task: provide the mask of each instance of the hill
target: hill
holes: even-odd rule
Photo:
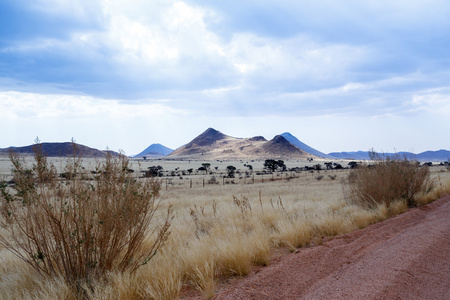
[[[152,144],[140,153],[132,157],[139,157],[148,156],[152,158],[157,158],[166,156],[173,152],[174,150],[160,144]]]
[[[417,154],[417,159],[421,161],[449,161],[450,163],[450,151],[441,149],[442,150],[434,151],[427,151]]]
[[[450,151],[446,150],[439,150],[437,151],[428,151],[416,154],[410,152],[384,153],[389,156],[398,155],[405,156],[409,159],[414,159],[420,161],[448,161],[450,158]],[[355,152],[333,152],[328,154],[328,155],[341,159],[369,160],[370,159],[368,151],[359,151]]]
[[[296,147],[306,152],[319,157],[328,158],[335,158],[331,156],[321,152],[305,144],[299,140],[294,136],[288,132],[286,132],[281,134],[282,138],[283,137]]]
[[[61,143],[41,143],[43,154],[49,157],[69,157],[74,155],[74,146],[72,142],[65,142]],[[114,155],[118,155],[118,152],[108,151],[102,151],[79,144],[75,144],[76,155],[79,155],[83,157],[87,157],[96,158],[105,157],[108,152],[112,153]],[[19,154],[28,155],[34,155],[33,149],[34,145],[28,145],[30,146],[16,147],[12,147],[0,149],[0,154],[8,154],[10,150],[11,150]]]
[[[226,135],[212,128],[211,127],[184,146],[177,149],[168,156],[169,158],[186,159],[265,159],[270,158],[289,159],[299,159],[313,156],[296,147],[283,137],[279,135],[268,141],[264,138],[260,136],[249,138],[237,138]]]

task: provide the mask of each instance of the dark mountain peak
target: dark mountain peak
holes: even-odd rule
[[[299,140],[294,136],[288,132],[286,132],[281,134],[281,136],[282,136],[287,139],[287,140],[298,148],[306,152],[319,157],[329,158],[333,158],[331,156],[321,152],[305,144]]]
[[[281,135],[276,135],[270,142],[281,144],[290,145],[292,145],[286,138]]]
[[[288,141],[287,139],[280,135],[277,135],[271,140],[267,142],[263,145],[263,148],[269,153],[273,153],[278,155],[287,157],[301,155],[305,155],[306,153]]]
[[[280,135],[286,138],[290,137],[294,138],[296,137],[291,134],[292,133],[287,132],[285,132]]]
[[[227,136],[219,131],[216,130],[212,128],[208,128],[207,130],[198,136],[187,145],[189,145],[206,146],[211,145],[215,142],[222,139],[226,138]]]
[[[251,138],[250,137],[249,141],[268,141],[262,136],[256,136]]]

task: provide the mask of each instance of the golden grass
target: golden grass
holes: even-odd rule
[[[339,179],[345,178],[348,171],[334,172],[338,176],[338,180],[331,180],[327,175],[319,182],[311,174],[303,173],[296,179],[243,185],[215,185],[197,186],[191,189],[187,186],[171,186],[163,196],[166,202],[172,204],[174,209],[174,219],[171,226],[171,234],[165,245],[151,261],[131,275],[122,274],[117,272],[109,273],[103,280],[92,283],[93,291],[85,286],[85,295],[90,299],[175,299],[179,297],[183,286],[199,290],[205,300],[213,297],[219,281],[230,276],[246,276],[254,265],[265,265],[270,264],[271,251],[278,247],[286,247],[293,251],[300,247],[320,243],[323,237],[338,235],[364,227],[405,211],[407,207],[404,201],[393,201],[389,207],[384,204],[368,209],[350,203],[344,199],[342,184]],[[62,279],[48,280],[39,276],[25,264],[0,247],[0,299],[70,299],[75,297]],[[441,172],[439,176],[441,184],[435,184],[440,189],[421,196],[425,204],[450,191],[450,172]],[[434,171],[431,178],[438,178]]]

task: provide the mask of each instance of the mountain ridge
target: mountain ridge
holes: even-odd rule
[[[103,151],[83,145],[79,144],[75,144],[75,145],[71,142],[44,142],[39,144],[42,148],[44,155],[50,157],[69,157],[74,155],[78,155],[82,157],[87,157],[98,158],[105,157],[109,153],[115,156],[120,154],[110,150]],[[14,152],[19,154],[32,155],[34,154],[33,149],[36,145],[27,145],[29,146],[13,147],[4,148],[0,149],[0,154],[8,154],[11,150]]]
[[[272,140],[268,141],[263,136],[257,136],[249,138],[237,138],[226,135],[212,128],[208,128],[207,130],[195,138],[187,144],[177,149],[168,156],[170,158],[195,159],[233,159],[252,158],[256,159],[261,158],[305,158],[313,156],[298,148],[280,135],[275,136]]]
[[[397,155],[404,156],[409,159],[414,159],[420,161],[446,161],[450,160],[450,151],[443,149],[435,151],[430,150],[416,154],[411,152],[406,152],[406,151],[394,153],[379,153],[389,156]],[[339,159],[343,159],[366,160],[370,160],[369,151],[361,151],[346,152],[332,152],[327,154]]]

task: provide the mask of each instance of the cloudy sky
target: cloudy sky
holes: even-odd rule
[[[100,149],[124,150],[127,155],[136,154],[152,143],[160,143],[172,148],[185,144],[210,127],[235,137],[262,135],[268,139],[287,130],[305,143],[323,152],[367,150],[421,152],[427,150],[450,149],[450,2],[444,0],[406,1],[314,0],[217,1],[205,0],[1,0],[0,6],[0,147],[31,145],[37,136],[44,142],[65,142],[73,138],[79,143]]]

